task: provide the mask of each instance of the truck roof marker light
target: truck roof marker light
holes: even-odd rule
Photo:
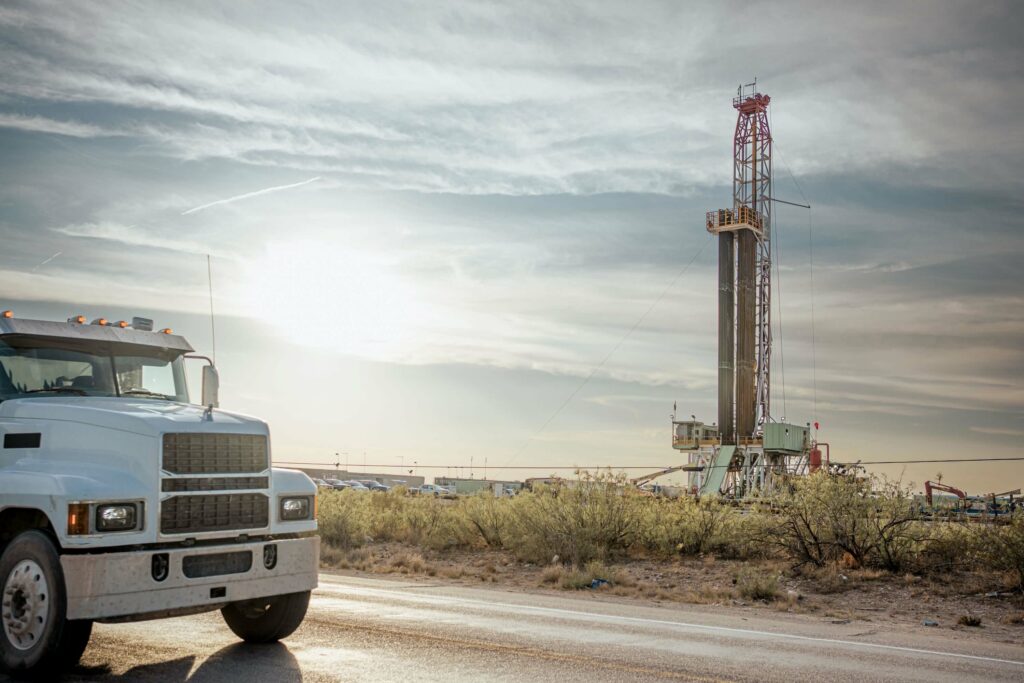
[[[82,503],[69,503],[68,507],[67,530],[68,535],[84,535],[88,534],[89,516],[89,508],[88,504]]]
[[[116,323],[117,326],[121,328],[125,328],[129,327],[129,323],[127,321],[121,320]]]
[[[104,326],[108,325],[108,322],[106,318],[100,318],[94,319],[91,324],[94,325]]]
[[[7,318],[8,319],[13,318],[13,311],[11,310],[5,310],[0,314],[3,318]]]
[[[173,334],[173,330],[170,328],[165,328],[161,330],[161,333],[166,334]]]
[[[85,324],[87,319],[84,315],[79,315],[77,316],[69,317],[67,320],[68,323]]]

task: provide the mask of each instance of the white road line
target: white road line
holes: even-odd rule
[[[872,648],[935,656],[939,656],[1024,666],[1024,661],[997,658],[993,657],[938,651],[902,646],[844,640],[721,626],[715,626],[686,622],[614,615],[557,608],[494,602],[452,597],[434,598],[418,595],[414,597],[399,591],[352,586],[337,583],[330,589],[355,594],[362,592],[391,597],[398,597],[407,601],[437,605],[452,604],[523,611],[546,614],[557,614],[581,619],[596,618],[627,623],[652,624],[687,628],[705,631],[737,634],[866,648]]]

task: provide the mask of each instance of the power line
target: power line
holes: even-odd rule
[[[546,464],[530,465],[520,465],[488,466],[488,469],[501,470],[632,470],[641,469],[648,470],[665,469],[665,463],[653,465],[587,465],[555,466]],[[857,465],[888,465],[999,462],[1024,461],[1024,456],[1004,457],[929,459],[861,461],[840,464]],[[313,462],[298,462],[276,461],[274,465],[295,466],[313,466],[324,468],[336,467],[337,463]],[[409,466],[402,464],[390,464],[373,463],[363,465],[364,468],[405,469]],[[429,465],[417,464],[415,469],[429,469],[433,470],[463,467],[465,465]],[[725,467],[728,465],[710,465],[703,468]]]
[[[1012,457],[969,458],[949,459],[932,459],[910,460],[886,461],[863,461],[854,464],[867,465],[911,464],[932,464],[953,463],[976,462],[1020,461],[1024,461],[1024,456],[1016,456]]]
[[[691,259],[675,276],[669,284],[615,345],[558,407],[547,419],[538,430],[529,437],[509,460],[508,463],[512,462],[527,449],[531,442],[547,428],[589,382],[594,376],[618,350],[663,299],[701,254],[711,240],[709,237]]]

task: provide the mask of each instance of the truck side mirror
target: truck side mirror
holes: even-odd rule
[[[202,371],[202,406],[208,406],[219,407],[219,375],[216,367],[211,364],[203,366]]]

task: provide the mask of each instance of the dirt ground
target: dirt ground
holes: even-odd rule
[[[935,577],[897,576],[872,570],[838,568],[799,573],[782,563],[726,561],[713,558],[681,558],[673,561],[633,560],[608,564],[594,563],[579,571],[554,563],[545,567],[519,562],[507,552],[451,550],[438,552],[387,542],[344,551],[324,545],[321,560],[322,567],[353,575],[397,574],[407,578],[530,592],[577,590],[591,592],[596,599],[645,601],[665,605],[675,602],[812,614],[835,623],[857,622],[890,624],[903,627],[953,629],[968,636],[1024,645],[1024,595],[1011,591],[1005,578],[997,575],[951,574]]]

